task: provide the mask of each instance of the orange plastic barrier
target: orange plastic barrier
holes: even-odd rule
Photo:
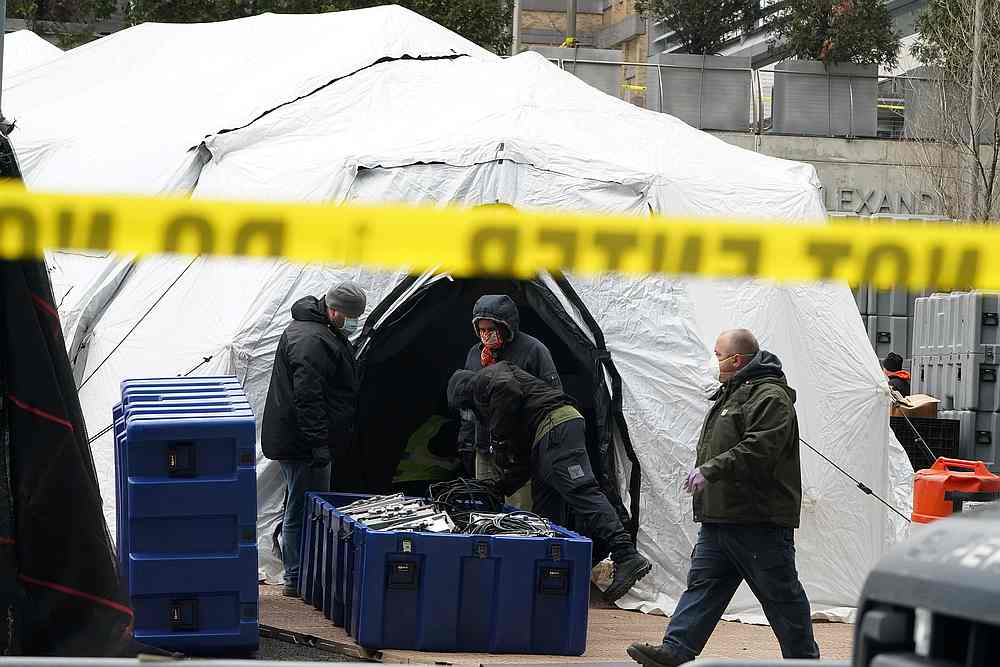
[[[912,522],[925,524],[949,516],[954,512],[962,512],[962,503],[972,501],[979,502],[997,500],[1000,496],[1000,477],[991,473],[983,462],[946,458],[942,457],[937,459],[931,468],[916,472],[914,480],[914,497]]]

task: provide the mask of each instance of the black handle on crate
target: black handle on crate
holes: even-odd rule
[[[984,382],[993,383],[997,382],[997,369],[989,367],[980,367],[980,381]]]
[[[891,332],[883,332],[879,331],[881,332],[877,332],[877,343],[891,343]]]
[[[196,450],[193,443],[174,443],[167,446],[166,457],[166,461],[167,473],[169,477],[193,477],[197,475]]]
[[[1000,323],[1000,315],[996,312],[983,312],[982,317],[982,324],[985,326],[998,326]]]
[[[387,563],[387,582],[386,586],[388,590],[416,590],[419,586],[419,566],[417,560],[394,560]]]
[[[172,631],[194,631],[198,630],[198,599],[177,599],[170,601],[168,608],[169,623]]]
[[[988,445],[992,443],[992,435],[991,431],[985,430],[976,430],[976,443],[981,444]]]
[[[563,567],[545,566],[539,566],[538,581],[538,592],[543,595],[566,596],[569,591],[569,585],[570,573],[568,568]]]

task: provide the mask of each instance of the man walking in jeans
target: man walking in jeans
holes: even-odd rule
[[[282,553],[285,569],[285,596],[297,596],[299,588],[300,544],[306,492],[330,490],[332,453],[335,445],[351,438],[353,434],[357,396],[357,382],[354,351],[348,338],[357,328],[357,318],[365,311],[366,297],[362,289],[352,281],[345,281],[330,288],[325,297],[318,298],[310,296],[298,300],[291,309],[292,321],[279,340],[262,422],[261,442],[264,456],[280,462],[285,482],[286,498],[282,528],[283,540]]]
[[[784,658],[819,658],[819,649],[813,637],[809,602],[799,581],[795,565],[794,530],[799,524],[801,488],[797,416],[794,409],[795,391],[787,385],[778,357],[761,349],[751,332],[742,328],[721,333],[715,346],[713,368],[722,385],[715,395],[698,443],[696,466],[689,474],[685,486],[693,496],[694,518],[701,526],[688,577],[688,585],[671,618],[662,645],[632,644],[626,652],[645,667],[675,667],[695,659],[703,649],[742,581],[746,581],[760,603],[778,640]]]

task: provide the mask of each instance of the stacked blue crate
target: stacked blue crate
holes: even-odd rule
[[[571,531],[556,526],[557,537],[531,537],[372,530],[336,509],[360,498],[343,494],[310,494],[307,504],[318,525],[309,538],[311,548],[304,551],[303,578],[309,571],[315,604],[366,648],[560,655],[581,655],[585,652],[590,588],[591,542]]]
[[[121,403],[114,407],[118,549],[121,573],[135,613],[135,635],[139,642],[187,653],[213,653],[256,650],[258,643],[258,611],[256,521],[255,418],[238,382],[233,377],[201,378],[159,378],[123,381]]]

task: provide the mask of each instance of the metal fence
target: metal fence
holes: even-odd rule
[[[940,84],[927,75],[882,76],[873,67],[849,66],[827,70],[820,64],[807,61],[790,61],[762,69],[752,69],[748,59],[693,56],[671,57],[679,62],[644,63],[640,62],[611,62],[573,58],[549,58],[553,63],[603,91],[634,105],[679,117],[697,129],[783,135],[897,139],[934,138],[941,135],[933,111]],[[745,66],[733,66],[735,60],[745,60]],[[983,133],[992,135],[992,126]]]

